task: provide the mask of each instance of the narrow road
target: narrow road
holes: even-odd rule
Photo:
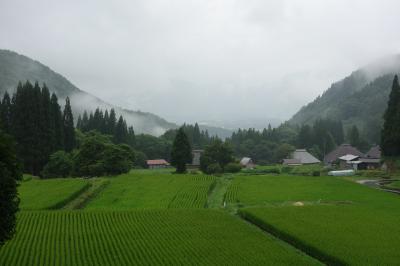
[[[360,180],[356,181],[357,183],[368,186],[391,193],[400,194],[400,190],[386,187],[385,185],[392,183],[390,182],[398,181],[398,179],[377,180],[372,179],[367,179],[363,180]]]

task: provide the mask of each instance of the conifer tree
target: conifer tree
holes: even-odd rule
[[[51,101],[50,105],[51,111],[52,125],[54,133],[53,151],[55,151],[60,150],[64,148],[64,144],[63,123],[63,118],[60,105],[58,103],[58,99],[56,95],[57,94],[52,93],[50,101]]]
[[[51,153],[54,152],[54,144],[55,138],[54,140],[55,134],[53,126],[52,128],[52,123],[51,106],[50,93],[48,89],[44,83],[41,91],[40,100],[40,105],[38,121],[39,127],[39,133],[40,135],[38,140],[39,142],[39,147],[40,152],[39,157],[39,170],[42,169],[47,162]]]
[[[116,125],[115,129],[114,138],[114,142],[118,144],[121,143],[127,143],[128,138],[128,134],[127,125],[125,121],[122,116],[120,116]]]
[[[356,125],[353,125],[349,131],[348,134],[348,139],[349,141],[352,146],[358,147],[360,143],[360,136],[359,131]]]
[[[176,167],[176,172],[179,173],[185,173],[186,171],[186,164],[190,163],[192,160],[192,149],[188,138],[184,131],[183,127],[181,127],[178,131],[176,135],[175,139],[173,143],[171,155],[171,164]]]
[[[66,151],[68,152],[72,150],[74,148],[75,144],[75,134],[74,127],[73,116],[70,104],[70,101],[68,97],[66,99],[66,103],[64,109],[63,117],[64,145]]]
[[[109,134],[114,134],[117,121],[116,116],[115,110],[112,108],[110,111],[109,119],[107,125],[108,123],[108,130]]]
[[[388,105],[386,110],[384,114],[384,123],[381,135],[381,145],[382,151],[385,156],[396,156],[400,155],[400,87],[397,74],[394,78],[391,92],[389,96]]]
[[[0,207],[0,246],[7,240],[8,240],[12,237],[15,230],[16,220],[16,213],[18,210],[18,205],[19,203],[17,189],[17,180],[21,180],[22,176],[16,155],[14,142],[11,138],[0,131]]]
[[[12,109],[10,96],[9,96],[8,92],[5,92],[1,103],[0,114],[0,125],[5,133],[10,134],[11,132],[11,109]]]

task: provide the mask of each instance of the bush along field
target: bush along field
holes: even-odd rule
[[[391,265],[400,262],[399,247],[400,201],[399,196],[359,184],[341,177],[319,176],[313,175],[314,167],[304,167],[288,171],[281,167],[275,174],[273,167],[263,167],[269,174],[254,173],[249,170],[216,176],[193,171],[186,174],[174,174],[173,169],[151,170],[135,170],[123,175],[87,179],[75,178],[41,179],[26,175],[20,184],[21,210],[18,215],[17,232],[14,239],[0,249],[0,265],[224,265],[228,264],[237,265]],[[292,174],[297,171],[304,174]]]

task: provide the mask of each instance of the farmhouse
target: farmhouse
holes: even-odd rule
[[[364,157],[364,154],[354,147],[349,144],[343,144],[339,146],[334,150],[327,154],[324,158],[324,163],[327,165],[331,165],[339,161],[339,157],[341,157],[347,155],[351,155],[360,157]]]
[[[291,158],[300,160],[301,164],[317,164],[321,162],[320,160],[319,160],[311,154],[305,149],[297,149],[291,154]]]
[[[289,159],[284,159],[283,162],[284,165],[293,166],[293,165],[312,164],[317,164],[321,162],[321,161],[316,158],[308,152],[307,151],[306,149],[297,149],[291,154]]]
[[[347,155],[339,157],[339,165],[341,169],[349,169],[351,168],[355,170],[367,170],[376,169],[380,167],[380,159],[376,158],[365,158],[353,155],[347,154]]]
[[[192,163],[189,165],[187,166],[194,167],[199,167],[200,165],[200,160],[201,154],[205,151],[203,150],[192,150]]]
[[[377,145],[373,147],[366,153],[366,158],[382,159],[381,158],[381,153],[382,155],[381,149],[379,145]]]
[[[240,161],[240,165],[243,167],[247,168],[251,168],[250,169],[255,167],[255,165],[252,160],[251,158],[247,157],[243,157]]]
[[[170,165],[166,160],[162,159],[157,159],[153,160],[147,160],[147,164],[149,169],[154,169],[165,168],[169,166]]]

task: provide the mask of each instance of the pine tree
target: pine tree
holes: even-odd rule
[[[53,151],[57,151],[63,149],[64,147],[64,137],[63,130],[64,132],[63,123],[63,118],[60,105],[58,104],[58,100],[57,95],[53,93],[50,100],[51,101],[50,105],[51,111],[52,125],[54,133]]]
[[[391,92],[389,96],[388,105],[386,110],[384,114],[384,123],[381,135],[381,145],[382,151],[385,156],[396,156],[400,155],[400,87],[397,74],[394,78]]]
[[[183,127],[181,127],[178,131],[174,140],[171,155],[171,164],[176,167],[176,172],[178,173],[182,173],[186,172],[186,164],[191,162],[192,160],[192,149],[188,138],[184,131]]]
[[[11,138],[0,131],[0,207],[0,247],[7,240],[9,240],[14,234],[16,222],[16,213],[18,210],[18,205],[19,203],[17,189],[17,180],[21,180],[22,176],[17,160],[14,142]]]
[[[127,143],[128,141],[128,132],[127,125],[125,121],[121,115],[118,120],[117,124],[115,128],[114,138],[114,142],[118,144],[121,143]]]
[[[66,99],[66,103],[64,109],[63,117],[64,145],[65,151],[69,152],[70,151],[75,147],[75,134],[74,127],[73,116],[70,104],[70,101],[68,97]]]
[[[5,133],[10,134],[11,132],[11,122],[12,124],[11,118],[12,114],[11,113],[12,106],[11,104],[11,100],[9,95],[8,92],[5,92],[3,99],[1,103],[0,114],[0,125]]]
[[[108,126],[108,130],[109,134],[113,135],[114,134],[117,121],[116,116],[115,110],[112,108],[110,111],[109,119],[107,124]]]
[[[360,141],[360,136],[359,131],[356,125],[353,125],[349,131],[348,134],[348,139],[351,145],[355,147],[359,147]]]
[[[39,129],[40,135],[38,140],[40,153],[39,158],[40,159],[39,166],[40,171],[47,162],[51,153],[54,152],[54,148],[55,134],[54,129],[52,126],[53,122],[51,110],[51,103],[50,94],[48,89],[44,83],[41,91],[40,100],[40,107],[38,123],[39,123],[40,127]]]
[[[82,117],[81,127],[80,130],[84,132],[88,131],[89,119],[87,111],[85,110]]]

